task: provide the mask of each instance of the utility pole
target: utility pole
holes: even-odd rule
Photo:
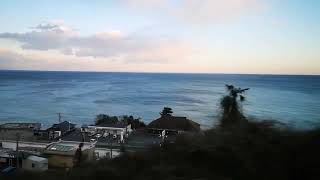
[[[113,139],[111,139],[111,143],[110,152],[110,159],[114,158],[113,157],[112,152],[113,148],[113,144],[112,143]]]
[[[85,142],[85,136],[84,132],[81,132],[82,140],[82,142]]]
[[[58,113],[58,115],[59,123],[60,123],[62,118],[61,113]]]
[[[16,133],[16,167],[18,170],[19,166],[19,147],[20,133]]]

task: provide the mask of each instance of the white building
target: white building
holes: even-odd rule
[[[48,170],[48,159],[46,158],[35,156],[31,155],[22,161],[22,168],[26,170],[33,171],[44,171]]]
[[[94,134],[99,133],[104,136],[112,135],[116,135],[118,136],[123,135],[127,137],[132,131],[131,126],[132,125],[114,124],[108,124],[108,125],[90,126],[83,126],[82,129],[83,132],[86,132]]]

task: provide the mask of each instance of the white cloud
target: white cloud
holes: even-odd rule
[[[43,23],[33,27],[31,31],[23,33],[0,33],[0,38],[16,40],[22,44],[21,48],[25,50],[36,50],[43,51],[54,50],[66,55],[81,57],[110,58],[117,59],[121,59],[126,62],[130,62],[130,58],[134,61],[150,61],[154,62],[159,61],[172,61],[176,60],[178,56],[182,57],[192,51],[191,45],[187,47],[187,45],[176,40],[165,40],[155,37],[151,38],[149,37],[145,37],[141,34],[126,34],[119,31],[111,31],[98,33],[87,36],[80,36],[74,29],[69,27],[63,22],[52,22],[48,23]]]

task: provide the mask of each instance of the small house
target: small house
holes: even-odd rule
[[[36,132],[41,128],[41,124],[39,123],[7,123],[0,125],[0,139],[5,140],[16,140],[17,138],[17,134],[21,135],[20,136],[19,138],[26,141],[31,141],[36,139],[35,135],[34,137],[35,132]]]
[[[61,142],[56,142],[49,144],[45,150],[44,149],[43,153],[48,159],[49,168],[50,167],[66,168],[70,168],[74,167],[77,154],[81,143],[81,160],[83,161],[94,160],[95,156],[95,148],[93,144],[89,143],[82,143],[66,141],[59,141]]]
[[[24,159],[23,158],[22,165],[22,169],[32,171],[37,171],[39,172],[48,170],[48,159],[42,157],[31,155]]]
[[[53,124],[52,127],[51,127],[46,130],[48,133],[49,140],[50,139],[57,139],[57,138],[62,136],[74,130],[75,130],[76,124],[73,124],[68,121],[65,121],[57,124]]]
[[[167,134],[175,134],[183,132],[199,132],[200,130],[200,124],[193,121],[185,117],[181,117],[169,115],[165,115],[151,122],[147,127],[149,132],[154,133],[160,134],[164,129]]]

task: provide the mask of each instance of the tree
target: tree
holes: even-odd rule
[[[100,114],[96,116],[95,125],[108,124],[115,124],[119,122],[118,117],[116,116],[111,116],[104,114]]]
[[[120,121],[124,122],[124,123],[129,125],[130,124],[132,129],[136,129],[144,127],[146,127],[146,124],[140,119],[142,118],[134,118],[131,114],[130,116],[124,115],[123,117],[122,115],[122,120]]]
[[[240,108],[239,107],[239,103],[240,103],[245,100],[245,97],[243,95],[249,88],[242,89],[240,88],[236,88],[235,86],[231,85],[226,85],[227,90],[229,93],[229,94],[223,97],[220,103],[222,111],[222,116],[220,124],[222,126],[224,126],[236,123],[242,122],[246,119],[245,118]]]
[[[160,111],[160,115],[163,116],[172,116],[173,110],[172,112],[172,108],[168,107],[164,107],[162,111],[161,113]]]

